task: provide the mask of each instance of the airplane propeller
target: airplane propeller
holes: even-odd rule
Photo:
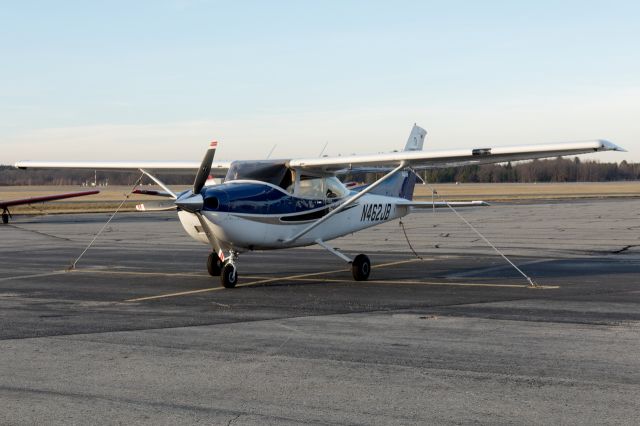
[[[212,141],[204,158],[194,181],[194,185],[191,191],[188,191],[175,200],[175,205],[182,209],[195,215],[199,221],[215,255],[218,256],[218,253],[223,253],[222,248],[213,231],[203,216],[202,211],[204,204],[204,200],[201,192],[205,185],[208,179],[210,174],[218,143],[217,141]]]
[[[214,159],[218,143],[217,141],[212,141],[204,157],[194,181],[194,184],[192,190],[187,192],[175,201],[175,203],[179,208],[192,213],[199,214],[203,207],[204,203],[203,197],[200,193],[205,185],[209,177],[211,171],[212,163]]]
[[[194,181],[193,193],[198,195],[206,183],[206,182],[210,175],[213,160],[214,160],[218,142],[213,140],[210,145],[210,146],[206,153],[199,170]]]

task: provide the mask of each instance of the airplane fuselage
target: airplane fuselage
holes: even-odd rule
[[[397,205],[399,198],[370,194],[366,194],[356,203],[348,207],[300,238],[291,243],[286,241],[325,215],[342,202],[344,198],[309,199],[298,197],[277,186],[258,181],[232,181],[221,185],[207,188],[203,191],[204,207],[202,213],[216,237],[225,250],[271,250],[312,245],[318,240],[327,241],[396,219],[406,216],[409,212],[409,207]],[[186,232],[197,241],[207,244],[208,240],[199,220],[194,214],[181,209],[178,216]]]

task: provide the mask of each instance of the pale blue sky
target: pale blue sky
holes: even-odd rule
[[[483,1],[236,1],[4,1],[0,15],[0,164],[22,159],[199,159],[211,138],[221,140],[221,158],[263,158],[276,143],[276,157],[317,155],[326,141],[329,154],[391,150],[402,146],[414,121],[429,130],[429,148],[439,149],[608,138],[628,149],[630,153],[600,155],[599,159],[640,161],[640,1]]]

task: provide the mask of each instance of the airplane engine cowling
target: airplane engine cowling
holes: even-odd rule
[[[225,212],[229,210],[229,199],[225,191],[219,189],[211,188],[207,188],[203,195],[204,201],[204,210],[211,211],[218,211]]]

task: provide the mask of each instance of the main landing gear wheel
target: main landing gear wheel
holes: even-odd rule
[[[370,260],[365,254],[360,254],[356,256],[352,263],[352,272],[354,280],[359,281],[366,281],[369,277],[371,270],[371,264]]]
[[[8,213],[3,213],[2,216],[2,223],[4,224],[8,224],[9,220],[9,217]]]
[[[212,252],[209,256],[207,262],[207,267],[208,273],[212,276],[220,276],[222,271],[223,262],[221,261],[219,257],[216,253]]]
[[[236,285],[238,280],[238,276],[236,267],[233,263],[225,262],[220,276],[221,278],[221,284],[226,288],[234,288]]]

